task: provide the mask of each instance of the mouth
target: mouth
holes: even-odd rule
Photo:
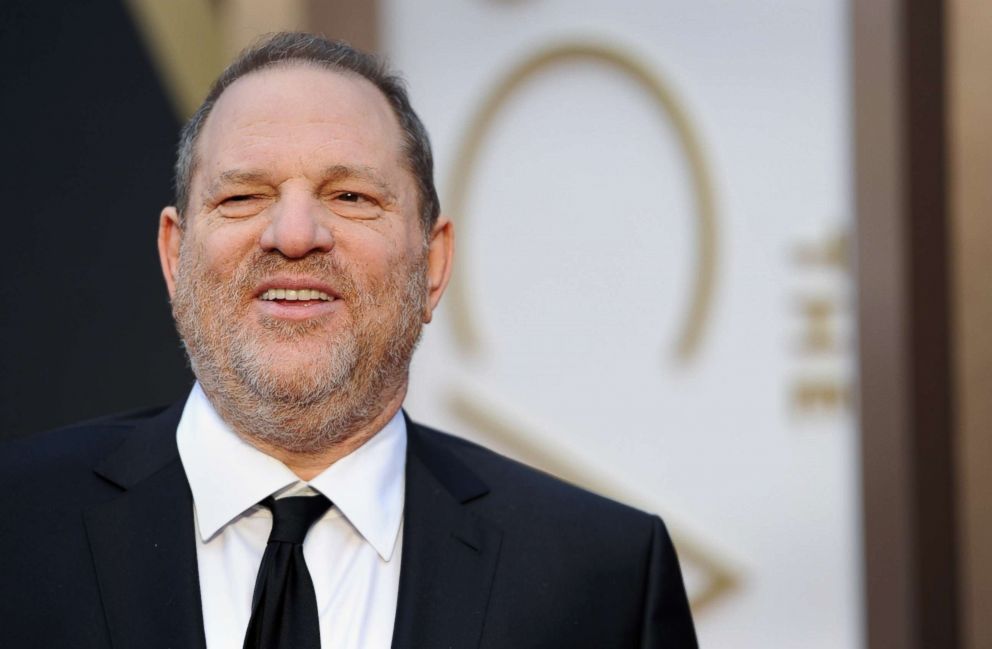
[[[313,279],[304,279],[276,278],[256,287],[256,303],[261,312],[279,319],[300,320],[328,315],[339,307],[341,300],[333,288]]]
[[[329,302],[335,299],[319,289],[307,289],[271,288],[259,295],[259,299],[265,301],[286,301],[290,302],[297,301],[302,302],[315,300]]]

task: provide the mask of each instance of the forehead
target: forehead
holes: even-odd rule
[[[287,64],[251,73],[231,84],[220,97],[207,119],[197,141],[197,175],[222,173],[229,166],[295,166],[299,172],[309,164],[333,165],[337,164],[360,165],[388,172],[392,166],[398,166],[402,139],[400,127],[391,107],[380,90],[364,78],[307,64]]]

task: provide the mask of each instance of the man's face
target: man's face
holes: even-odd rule
[[[249,74],[231,85],[219,99],[201,132],[197,147],[198,163],[192,179],[190,205],[181,231],[173,208],[163,211],[159,243],[176,319],[199,381],[214,401],[228,399],[230,409],[251,409],[253,403],[285,403],[303,407],[333,400],[354,416],[366,416],[405,388],[407,366],[422,323],[428,321],[446,283],[450,254],[450,227],[443,219],[426,238],[419,220],[416,182],[404,165],[401,130],[384,96],[368,81],[310,66],[292,65]]]

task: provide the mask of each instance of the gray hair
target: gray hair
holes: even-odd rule
[[[411,105],[403,80],[382,61],[347,44],[311,34],[296,32],[281,32],[267,36],[243,51],[223,72],[214,83],[203,102],[181,131],[175,168],[175,205],[183,221],[189,208],[191,180],[197,164],[196,144],[204,124],[220,96],[234,82],[245,75],[285,63],[300,63],[314,65],[338,72],[354,74],[369,81],[381,91],[389,103],[404,135],[402,150],[409,171],[413,174],[418,186],[420,220],[425,233],[429,233],[438,218],[440,206],[433,178],[433,158],[428,133]]]

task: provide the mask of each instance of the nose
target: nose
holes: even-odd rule
[[[329,252],[334,244],[334,237],[323,212],[322,205],[313,196],[299,194],[282,196],[277,205],[273,206],[271,220],[262,234],[260,244],[264,251],[277,251],[289,258],[301,258],[313,252]]]

